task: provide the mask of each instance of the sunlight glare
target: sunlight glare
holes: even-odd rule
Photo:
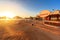
[[[12,18],[16,15],[13,14],[13,12],[5,11],[7,12],[4,12],[0,15],[1,17],[6,16],[8,18]]]

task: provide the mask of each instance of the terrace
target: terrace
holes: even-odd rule
[[[45,17],[45,22],[43,23],[55,26],[60,26],[60,14],[50,14],[52,15],[47,15],[49,16]]]

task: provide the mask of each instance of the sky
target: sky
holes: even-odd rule
[[[7,4],[6,8],[8,6],[9,6],[8,9],[10,8],[10,10],[14,10],[15,14],[19,16],[24,17],[35,16],[41,12],[43,10],[47,10],[54,11],[51,9],[59,10],[60,8],[60,0],[0,0],[0,5],[5,4],[3,5]],[[12,7],[11,8],[11,6],[12,6]]]

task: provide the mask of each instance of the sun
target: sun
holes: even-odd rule
[[[12,18],[16,15],[12,12],[6,11],[4,12],[0,15],[1,17],[6,16],[8,18]]]

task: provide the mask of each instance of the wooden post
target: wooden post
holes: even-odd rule
[[[49,15],[49,19],[50,21],[50,17]]]
[[[59,15],[57,15],[57,20],[59,20]]]
[[[43,18],[43,25],[44,23],[44,16]]]

